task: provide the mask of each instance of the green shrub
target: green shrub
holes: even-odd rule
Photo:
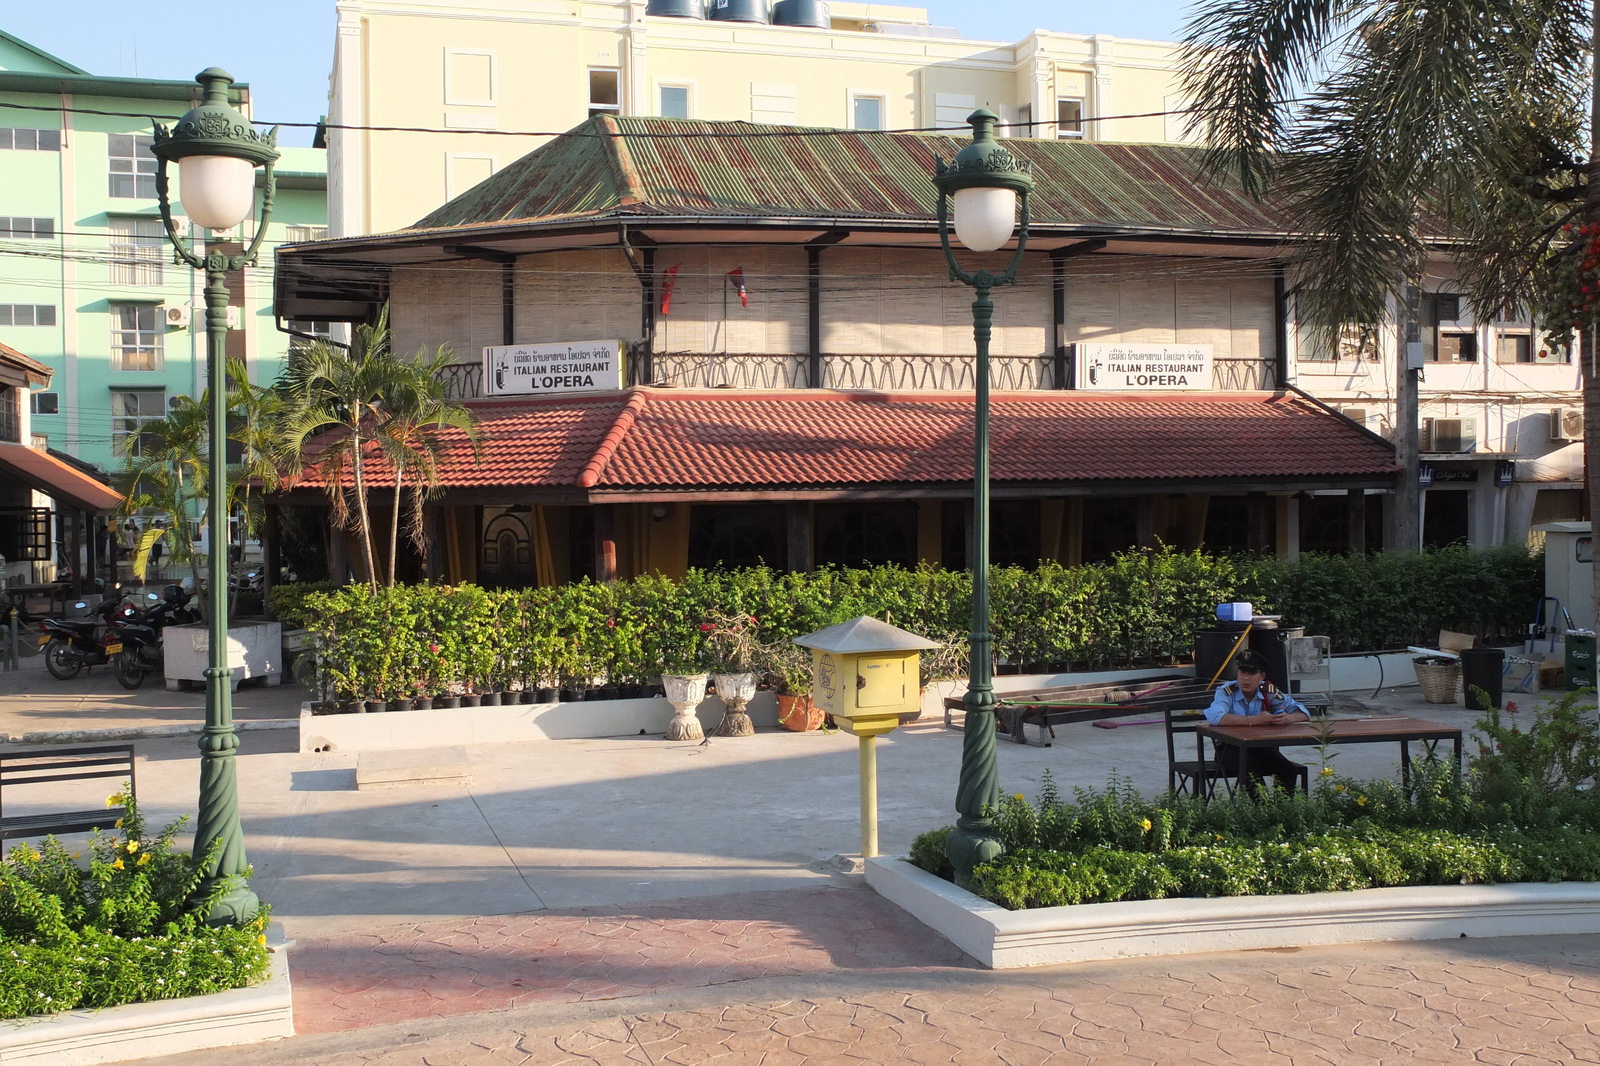
[[[265,936],[266,912],[241,927],[210,927],[204,922],[216,899],[230,888],[225,881],[208,893],[200,893],[207,859],[175,850],[172,845],[185,820],[181,818],[153,837],[145,834],[143,820],[132,797],[122,792],[108,801],[128,807],[115,833],[93,833],[85,855],[72,853],[54,837],[37,846],[18,844],[0,862],[0,1018],[204,994],[252,984],[269,972]]]
[[[953,869],[947,856],[947,839],[954,827],[946,826],[920,834],[913,842],[910,851],[910,861],[925,871],[948,880],[953,878]]]
[[[329,592],[341,586],[331,581],[303,582],[275,585],[269,590],[267,598],[273,614],[287,630],[306,627],[308,614],[306,600],[313,594]]]

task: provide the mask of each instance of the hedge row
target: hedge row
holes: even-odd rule
[[[310,593],[283,592],[303,612],[322,661],[321,687],[331,697],[380,699],[561,684],[648,682],[660,673],[694,672],[714,664],[704,627],[717,616],[753,615],[760,643],[771,646],[859,615],[873,615],[951,646],[946,662],[958,665],[970,625],[971,583],[966,572],[888,566],[785,574],[768,568],[692,571],[679,583],[652,575],[607,585],[584,582],[552,588],[495,591],[471,586],[402,586],[373,593],[365,586]],[[995,568],[990,576],[995,653],[1003,669],[1021,672],[1132,667],[1188,659],[1196,630],[1210,624],[1216,603],[1240,599],[1332,639],[1335,650],[1394,648],[1434,642],[1441,627],[1492,636],[1519,634],[1541,593],[1542,561],[1517,547],[1342,557],[1307,556],[1292,565],[1273,558],[1219,557],[1167,549],[1129,552],[1106,564],[1079,567]]]

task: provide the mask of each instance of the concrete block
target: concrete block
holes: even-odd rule
[[[227,656],[235,692],[241,680],[257,677],[281,677],[284,667],[280,622],[236,624],[229,627]],[[163,647],[163,672],[170,685],[179,680],[203,681],[209,661],[209,628],[203,624],[167,627]]]
[[[358,790],[418,784],[431,784],[465,780],[471,776],[470,760],[465,747],[450,747],[409,750],[365,751],[357,759],[356,781]]]

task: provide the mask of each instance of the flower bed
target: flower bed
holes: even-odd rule
[[[50,837],[41,846],[17,845],[0,862],[0,1019],[201,995],[250,985],[265,979],[269,971],[264,915],[242,927],[210,927],[204,922],[215,896],[196,896],[205,863],[171,847],[183,819],[149,838],[131,795],[111,799],[128,807],[118,833],[95,832],[83,856]]]

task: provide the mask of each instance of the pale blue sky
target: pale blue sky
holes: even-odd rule
[[[334,0],[278,0],[270,6],[226,1],[209,5],[177,4],[169,0],[133,6],[122,0],[78,0],[27,3],[17,0],[0,19],[0,28],[94,74],[187,79],[207,66],[220,66],[252,85],[257,119],[274,122],[313,122],[324,112],[334,33]],[[1135,0],[1087,5],[1069,5],[1030,0],[999,4],[965,0],[900,1],[929,9],[931,22],[956,27],[967,39],[1016,40],[1035,28],[1161,40],[1177,39],[1189,0]],[[310,130],[284,130],[280,144],[309,145]]]

